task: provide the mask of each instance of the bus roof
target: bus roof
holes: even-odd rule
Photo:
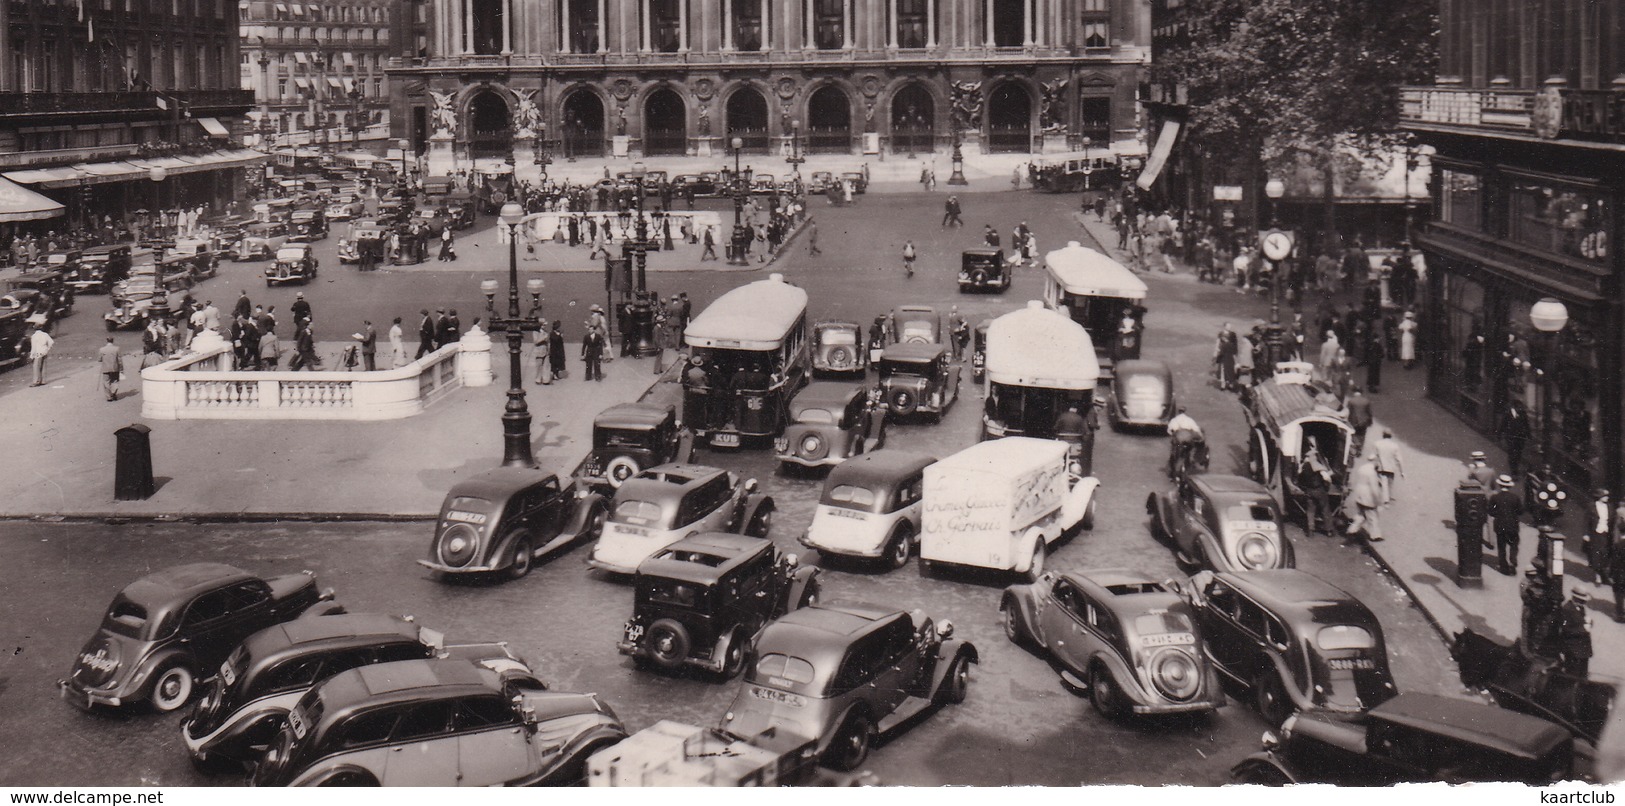
[[[782,274],[773,274],[768,278],[736,288],[722,295],[690,322],[685,335],[685,342],[693,347],[736,349],[764,351],[777,349],[805,312],[808,298],[806,291],[784,281]]]
[[[1066,247],[1048,253],[1045,257],[1046,266],[1052,279],[1068,294],[1111,297],[1138,300],[1147,296],[1147,285],[1130,270],[1115,260],[1099,252],[1081,245],[1076,241],[1070,241]]]
[[[1045,307],[1040,302],[1030,301],[1027,307],[1004,315],[992,321],[987,330],[985,373],[990,382],[1002,384],[1059,389],[1084,390],[1094,388],[1101,371],[1088,331],[1062,313]]]

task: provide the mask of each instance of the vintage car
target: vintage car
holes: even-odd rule
[[[382,245],[388,236],[388,230],[374,219],[355,220],[350,226],[348,237],[341,238],[338,245],[337,258],[341,264],[359,264],[361,260],[361,248],[369,244],[373,245],[376,255],[382,256]]]
[[[155,297],[149,295],[136,298],[125,298],[103,315],[104,326],[107,331],[138,330],[145,328]]]
[[[981,384],[985,376],[986,361],[987,336],[991,321],[984,320],[977,324],[972,333],[971,354],[972,375],[974,383]]]
[[[1063,682],[1074,689],[1088,692],[1097,711],[1112,718],[1131,713],[1136,715],[1212,711],[1226,704],[1221,679],[1202,651],[1202,636],[1189,605],[1176,594],[1143,573],[1114,569],[1062,573],[1046,572],[1034,583],[1011,586],[1003,593],[1000,608],[1006,636],[1017,645],[1031,644],[1053,656],[1060,665]]]
[[[323,208],[311,208],[293,210],[289,222],[290,232],[289,243],[308,243],[326,239],[329,234],[329,227]]]
[[[555,474],[529,468],[499,467],[454,485],[443,501],[428,557],[417,562],[439,576],[498,572],[517,580],[530,572],[534,561],[561,547],[594,537],[603,530],[606,506],[601,495],[576,488],[576,484],[562,485]]]
[[[809,737],[772,731],[749,740],[712,728],[703,728],[663,719],[614,746],[596,752],[588,762],[588,785],[598,787],[672,787],[683,786],[726,787],[807,786],[825,782],[829,775],[819,770],[815,741]]]
[[[107,291],[110,284],[124,279],[129,275],[131,267],[131,246],[127,244],[92,246],[85,249],[76,272],[70,274],[69,281],[78,293]]]
[[[863,347],[863,335],[861,326],[854,322],[844,321],[820,321],[813,326],[813,341],[812,370],[815,377],[842,376],[862,377],[866,372],[868,364],[868,353]]]
[[[880,448],[885,442],[885,408],[877,406],[869,386],[825,381],[809,383],[790,403],[791,416],[784,433],[775,439],[775,454],[782,466],[816,467],[837,465],[852,457]]]
[[[34,292],[30,295],[30,303],[35,308],[34,313],[42,313],[54,321],[69,315],[73,312],[75,298],[73,286],[69,284],[66,272],[60,269],[46,268],[36,268],[17,275],[6,281],[7,290],[14,297],[24,292]]]
[[[318,591],[315,575],[308,571],[266,579],[234,567],[215,563],[195,563],[170,567],[133,581],[114,597],[97,632],[79,653],[69,677],[58,682],[62,698],[86,711],[97,706],[122,707],[148,702],[155,711],[168,712],[181,708],[192,697],[198,681],[210,679],[232,651],[248,634],[304,615],[343,612],[332,600],[332,591]]]
[[[1002,249],[995,247],[986,247],[964,250],[961,254],[961,265],[958,275],[958,287],[961,293],[992,290],[1003,292],[1010,287],[1011,278]]]
[[[878,366],[880,389],[891,416],[900,419],[923,413],[938,421],[957,399],[961,367],[952,363],[950,350],[943,345],[904,343],[885,348]]]
[[[455,230],[461,230],[473,226],[477,220],[477,203],[474,194],[464,191],[459,191],[447,195],[445,205],[447,223]]]
[[[288,225],[282,221],[255,222],[245,227],[235,255],[235,260],[240,262],[271,259],[289,239]]]
[[[809,195],[825,193],[836,182],[832,171],[812,171],[806,186],[806,191]]]
[[[1444,783],[1512,782],[1541,787],[1574,778],[1575,754],[1573,737],[1561,727],[1549,721],[1485,704],[1420,693],[1399,694],[1362,714],[1301,713],[1287,718],[1278,735],[1266,731],[1262,750],[1237,764],[1230,772],[1234,783],[1274,785],[1317,783],[1364,787],[1384,787],[1402,783]]]
[[[871,560],[882,559],[892,570],[905,566],[917,547],[921,524],[923,471],[936,460],[928,455],[884,448],[841,463],[826,476],[821,496],[808,529],[798,540],[802,545],[818,550],[823,557],[841,556]]]
[[[772,174],[764,174],[758,173],[752,175],[751,182],[751,192],[759,194],[769,194],[778,190],[778,183],[776,177]]]
[[[932,307],[920,305],[902,305],[892,310],[887,319],[887,345],[902,343],[921,344],[944,344],[944,329],[941,317]]]
[[[706,174],[681,174],[674,177],[672,181],[673,187],[677,195],[681,196],[691,189],[695,196],[707,196],[714,195],[718,189],[717,181],[714,175]]]
[[[735,736],[752,737],[773,729],[816,739],[822,763],[836,769],[851,770],[862,764],[877,736],[918,717],[931,707],[963,702],[968,690],[969,665],[980,662],[975,645],[953,637],[953,625],[946,619],[936,623],[922,611],[905,612],[872,605],[817,605],[796,610],[768,625],[758,637],[743,683],[719,726]]]
[[[642,402],[615,404],[595,416],[593,430],[593,448],[576,473],[578,480],[608,495],[645,468],[671,463],[688,462],[692,455],[694,435],[678,423],[675,406]]]
[[[594,569],[621,574],[634,574],[643,561],[679,539],[703,532],[729,531],[762,538],[768,537],[775,504],[771,497],[759,492],[755,478],[741,482],[736,473],[702,465],[673,463],[650,468],[624,482],[616,492],[602,534],[589,556],[588,565]]]
[[[158,280],[157,272],[162,264],[148,263],[136,265],[127,279],[115,283],[109,295],[112,302],[116,307],[129,300],[144,300],[157,296]],[[166,294],[172,296],[185,292],[194,286],[195,282],[191,274],[170,274],[166,266],[163,278],[163,287]]]
[[[214,240],[202,238],[178,238],[173,247],[165,253],[166,275],[172,271],[180,271],[180,265],[184,263],[188,268],[194,279],[212,278],[218,274],[219,257]]]
[[[319,262],[308,244],[290,244],[277,250],[274,263],[264,270],[267,287],[281,284],[293,283],[306,284],[317,277]]]
[[[1162,361],[1131,359],[1117,362],[1113,376],[1104,391],[1104,405],[1109,423],[1114,430],[1137,429],[1152,429],[1164,434],[1167,423],[1178,410],[1170,368]]]
[[[530,674],[529,667],[503,643],[447,645],[441,633],[416,625],[411,618],[378,614],[347,614],[298,619],[253,633],[230,654],[192,712],[181,724],[182,739],[193,761],[205,769],[255,761],[285,723],[287,713],[310,688],[343,671],[369,664],[415,659],[458,658],[477,662],[503,674]]]
[[[343,196],[329,203],[325,210],[326,218],[330,221],[348,221],[354,219],[363,214],[365,207],[363,202],[351,196]]]
[[[849,171],[840,173],[839,178],[844,181],[851,183],[854,194],[862,194],[866,193],[868,181],[864,172],[860,171]]]
[[[1305,571],[1293,568],[1237,572],[1200,571],[1189,580],[1189,589],[1181,592],[1194,608],[1204,638],[1206,653],[1223,675],[1251,693],[1255,707],[1267,723],[1279,726],[1295,711],[1363,712],[1393,697],[1397,692],[1389,668],[1381,625],[1367,607],[1353,596]]]
[[[1295,552],[1284,528],[1281,512],[1270,492],[1256,482],[1240,476],[1202,473],[1184,476],[1172,491],[1150,493],[1146,504],[1152,537],[1171,545],[1179,562],[1186,566],[1219,571],[1245,571],[1295,567]]]
[[[254,786],[421,786],[566,785],[584,782],[588,756],[625,738],[626,730],[612,709],[596,695],[548,691],[524,676],[508,676],[463,659],[432,659],[366,665],[339,673],[310,690],[297,702],[251,777]]]
[[[659,551],[638,566],[633,613],[624,626],[617,647],[621,654],[631,655],[639,668],[651,665],[670,672],[690,665],[730,680],[743,669],[751,641],[764,625],[785,613],[816,602],[820,592],[817,567],[800,567],[794,554],[781,554],[768,539],[718,532],[707,532],[682,539]]]

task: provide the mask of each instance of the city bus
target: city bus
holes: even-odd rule
[[[982,435],[983,440],[1019,436],[1065,441],[1074,447],[1069,451],[1080,475],[1091,475],[1093,428],[1061,429],[1058,421],[1069,408],[1074,408],[1080,417],[1089,420],[1100,369],[1088,331],[1061,313],[1033,300],[1026,307],[993,319],[987,326],[984,380],[986,385]]]
[[[689,323],[684,339],[690,350],[690,364],[684,375],[684,423],[700,438],[717,447],[740,447],[744,440],[769,441],[783,432],[792,398],[810,376],[811,354],[806,312],[808,293],[785,281],[782,274],[772,274],[768,279],[750,283],[723,294]]]
[[[1147,295],[1147,285],[1130,270],[1108,256],[1072,241],[1064,248],[1049,252],[1045,257],[1047,271],[1044,302],[1051,307],[1064,312],[1087,331],[1092,341],[1103,377],[1110,378],[1115,361],[1138,358],[1143,328],[1143,302]],[[1126,313],[1133,316],[1134,324],[1131,332],[1123,333],[1122,324]]]
[[[315,149],[297,148],[281,149],[274,152],[276,171],[280,175],[295,176],[319,173],[322,167],[321,152]]]

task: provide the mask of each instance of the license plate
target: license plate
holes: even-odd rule
[[[752,687],[751,692],[752,696],[758,699],[795,707],[801,707],[805,705],[805,700],[801,696],[763,687]]]
[[[1154,647],[1184,645],[1195,645],[1195,634],[1187,633],[1165,633],[1142,636],[1141,643],[1143,647]]]
[[[725,447],[738,447],[740,443],[739,435],[735,433],[719,433],[712,436],[711,442],[714,446]]]
[[[455,522],[463,522],[478,525],[482,525],[487,522],[488,516],[483,513],[476,513],[457,511],[448,511],[445,516],[445,520]]]
[[[616,525],[614,531],[621,534],[640,537],[645,537],[649,535],[649,530],[645,528],[626,525]]]
[[[636,644],[640,642],[645,632],[645,628],[642,625],[634,623],[629,623],[624,627],[625,638],[628,643]]]
[[[1367,658],[1345,658],[1343,659],[1330,659],[1328,662],[1328,667],[1333,670],[1372,670],[1376,669],[1374,660]]]

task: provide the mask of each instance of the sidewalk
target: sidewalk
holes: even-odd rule
[[[1410,594],[1447,642],[1454,633],[1467,628],[1507,645],[1519,636],[1522,606],[1519,587],[1537,546],[1536,530],[1527,523],[1523,524],[1518,569],[1509,577],[1496,571],[1494,549],[1485,550],[1481,585],[1457,585],[1453,492],[1465,472],[1464,461],[1473,449],[1487,452],[1491,466],[1503,471],[1508,467],[1504,451],[1489,436],[1479,433],[1426,396],[1426,371],[1420,366],[1408,372],[1392,360],[1384,364],[1381,392],[1371,396],[1375,423],[1367,432],[1368,446],[1388,427],[1401,445],[1405,476],[1396,482],[1396,501],[1379,511],[1385,540],[1364,547]],[[1595,584],[1579,538],[1583,527],[1573,511],[1557,527],[1565,539],[1565,591],[1583,590],[1591,595],[1593,659],[1590,666],[1592,679],[1625,680],[1625,626],[1613,621],[1612,589]],[[1115,249],[1116,235],[1107,222],[1097,222],[1092,214],[1076,218],[1114,257],[1126,263],[1125,256]],[[1194,272],[1175,261],[1174,275],[1156,274],[1196,283]],[[1261,298],[1257,304],[1260,316],[1267,316],[1268,302]]]
[[[301,421],[296,428],[279,421],[142,421],[140,396],[129,374],[118,402],[104,401],[93,364],[63,362],[47,367],[47,385],[4,395],[0,439],[15,459],[0,480],[0,518],[33,517],[106,518],[130,517],[219,518],[433,518],[451,484],[500,464],[503,442],[500,420],[507,390],[507,358],[498,350],[493,355],[496,378],[490,387],[458,389],[413,418],[373,423]],[[588,451],[593,416],[611,402],[635,400],[654,382],[652,359],[620,358],[605,365],[605,382],[584,383],[578,344],[567,345],[569,377],[546,386],[534,384],[533,363],[527,348],[524,366],[527,399],[533,419],[533,449],[540,467],[567,476]],[[137,422],[148,424],[157,493],[144,502],[114,500],[115,429]],[[343,345],[322,344],[319,353],[330,357]]]

